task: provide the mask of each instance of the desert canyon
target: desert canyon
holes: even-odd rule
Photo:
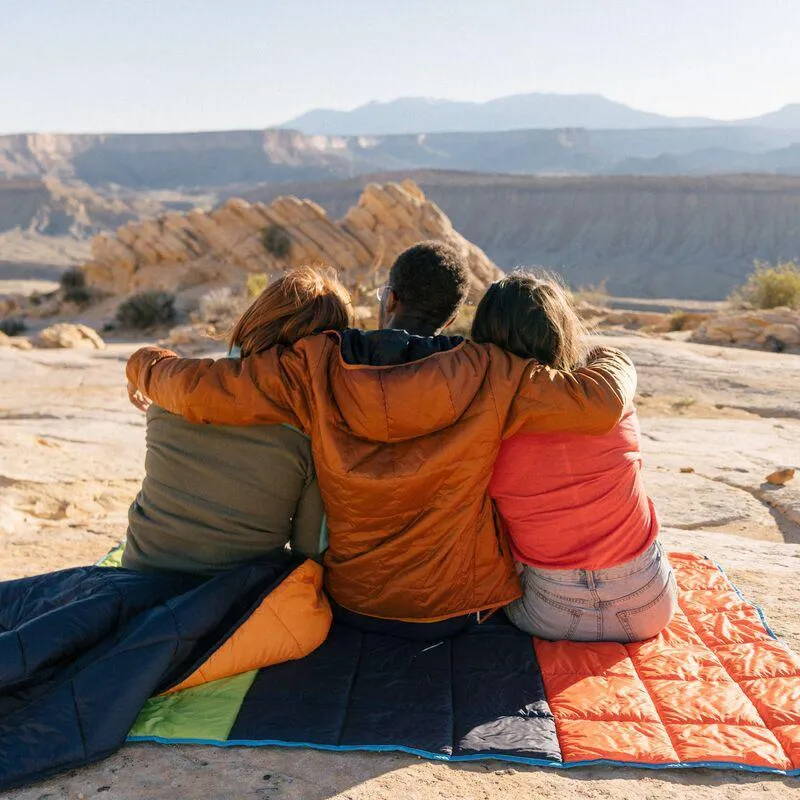
[[[563,108],[558,130],[531,123],[557,107],[507,103],[501,127],[485,127],[482,109],[433,109],[429,132],[408,132],[381,107],[361,109],[354,116],[304,115],[289,129],[181,134],[98,135],[24,134],[0,136],[0,320],[21,320],[22,328],[0,338],[0,576],[5,580],[97,561],[125,535],[127,510],[143,478],[144,418],[127,402],[123,365],[135,347],[158,340],[185,354],[222,355],[222,337],[256,276],[269,281],[289,264],[333,263],[353,293],[360,326],[375,326],[375,293],[397,253],[421,238],[447,240],[469,258],[473,300],[506,269],[522,264],[559,269],[576,292],[581,313],[603,342],[625,349],[637,364],[647,486],[657,506],[668,549],[704,553],[722,565],[746,596],[760,605],[778,636],[800,649],[800,478],[791,475],[800,465],[800,309],[732,309],[723,300],[748,276],[756,259],[772,261],[800,256],[800,114],[794,105],[758,119],[723,125],[711,119],[675,122],[597,104]],[[376,800],[384,798],[485,800],[516,796],[651,800],[670,798],[782,798],[797,780],[708,770],[643,771],[594,767],[558,772],[491,762],[447,765],[390,753],[332,753],[272,748],[169,747],[131,744],[104,762],[7,793],[9,800],[73,799],[143,800],[157,796],[291,800]],[[119,325],[117,309],[140,292],[168,293],[174,314],[139,331]],[[60,278],[78,269],[82,301],[73,302]],[[476,116],[453,132],[454,113]],[[596,125],[585,124],[584,109],[595,108]]]

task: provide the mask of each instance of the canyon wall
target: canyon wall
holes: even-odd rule
[[[800,179],[786,176],[622,177],[556,178],[419,171],[412,174],[428,197],[446,210],[458,230],[481,247],[503,270],[519,265],[538,265],[560,271],[573,286],[606,282],[613,295],[722,299],[745,279],[756,259],[772,261],[800,257]],[[362,179],[302,185],[303,192],[335,215],[351,204],[361,189]],[[244,194],[247,199],[269,202],[278,188],[265,186]],[[371,179],[386,180],[391,175],[377,175]],[[299,187],[282,186],[281,191],[292,191]]]

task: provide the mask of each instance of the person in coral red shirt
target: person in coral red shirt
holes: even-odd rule
[[[657,538],[659,527],[655,510],[641,482],[640,432],[635,410],[631,407],[613,430],[601,436],[560,433],[521,433],[503,441],[494,469],[489,491],[506,525],[524,594],[522,598],[504,607],[509,618],[518,628],[545,639],[587,641],[639,641],[657,635],[668,623],[676,607],[676,588],[672,570]],[[586,331],[573,308],[571,299],[557,281],[518,271],[491,286],[476,311],[472,334],[475,342],[496,344],[522,358],[533,358],[554,369],[569,370],[581,365]]]

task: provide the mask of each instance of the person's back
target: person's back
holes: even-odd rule
[[[299,553],[318,559],[326,544],[323,509],[308,437],[286,425],[244,427],[198,426],[153,405],[147,411],[146,475],[140,492],[129,511],[129,528],[121,565],[132,569],[179,571],[210,575],[283,548],[288,544]],[[351,322],[351,309],[348,293],[333,276],[308,267],[289,271],[268,286],[239,319],[230,336],[230,350],[242,357],[296,341],[320,330],[341,330]]]
[[[658,526],[655,511],[642,486],[638,423],[631,399],[628,411],[611,431],[595,438],[573,435],[516,435],[504,441],[495,464],[490,492],[507,526],[524,594],[505,608],[508,617],[521,629],[545,639],[637,641],[657,634],[668,623],[676,607],[676,589],[671,567],[657,540]],[[471,329],[475,341],[496,344],[521,357],[532,357],[552,367],[576,372],[582,356],[585,331],[566,292],[556,281],[517,271],[492,286],[480,303]]]
[[[295,552],[317,558],[324,548],[323,532],[324,516],[307,437],[286,425],[248,427],[198,426],[153,405],[147,412],[146,476],[139,494],[130,509],[126,545],[122,562],[124,567],[143,570],[168,570],[210,575],[285,547],[288,542]]]
[[[501,606],[521,594],[507,543],[498,527],[488,493],[491,470],[503,437],[522,430],[570,430],[604,434],[617,423],[635,388],[635,370],[624,354],[606,350],[584,369],[565,376],[505,353],[500,348],[432,334],[456,312],[469,283],[460,254],[438,244],[413,247],[399,258],[382,293],[381,330],[367,333],[353,330],[303,339],[291,348],[270,350],[239,363],[177,359],[172,353],[146,347],[130,358],[127,371],[131,385],[161,405],[192,420],[226,424],[290,423],[309,434],[328,520],[330,543],[325,559],[327,587],[334,601],[361,618],[400,621],[419,627]],[[448,297],[436,287],[439,277],[456,294],[446,311],[428,307]],[[421,255],[418,274],[406,254]]]
[[[512,550],[517,561],[544,569],[573,569],[596,570],[617,566],[641,555],[657,537],[658,525],[655,510],[642,485],[639,424],[632,409],[610,433],[600,436],[572,434],[519,434],[504,441],[494,466],[490,493],[508,526]]]

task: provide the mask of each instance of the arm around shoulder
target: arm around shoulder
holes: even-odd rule
[[[611,431],[633,403],[637,381],[635,368],[629,357],[615,348],[601,347],[592,351],[587,366],[571,371],[561,371],[534,364],[529,374],[521,383],[507,419],[504,436],[508,437],[519,432],[571,432],[600,435]]]
[[[276,347],[245,359],[195,359],[181,358],[171,351],[156,347],[145,347],[134,353],[128,361],[126,372],[129,383],[162,408],[194,422],[235,425],[288,423],[304,430],[309,426],[310,406],[304,372],[305,361],[302,354]]]

